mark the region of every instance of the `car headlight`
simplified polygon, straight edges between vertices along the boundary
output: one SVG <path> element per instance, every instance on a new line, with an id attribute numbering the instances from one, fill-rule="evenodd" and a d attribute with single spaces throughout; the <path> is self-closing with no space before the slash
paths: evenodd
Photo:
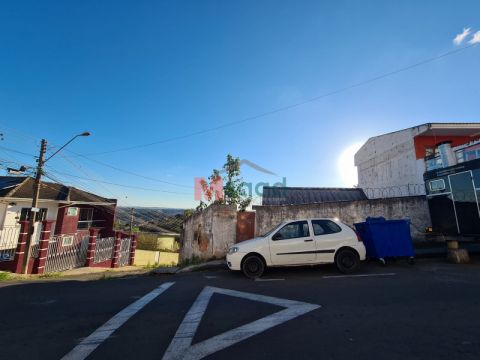
<path id="1" fill-rule="evenodd" d="M 228 254 L 230 254 L 230 255 L 235 253 L 239 251 L 239 248 L 237 247 L 232 247 L 228 249 Z"/>

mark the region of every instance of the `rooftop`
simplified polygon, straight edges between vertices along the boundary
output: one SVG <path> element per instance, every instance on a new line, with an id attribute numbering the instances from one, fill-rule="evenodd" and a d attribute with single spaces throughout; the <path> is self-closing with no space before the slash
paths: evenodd
<path id="1" fill-rule="evenodd" d="M 367 198 L 362 189 L 358 188 L 331 188 L 309 187 L 283 187 L 267 186 L 263 188 L 262 205 L 295 205 L 317 203 L 328 202 L 349 201 L 366 200 Z"/>
<path id="2" fill-rule="evenodd" d="M 49 200 L 70 203 L 85 203 L 101 205 L 116 204 L 116 199 L 109 199 L 72 187 L 57 183 L 47 182 L 41 182 L 40 193 L 40 200 Z M 34 178 L 28 177 L 0 176 L 0 198 L 32 199 L 33 194 Z"/>

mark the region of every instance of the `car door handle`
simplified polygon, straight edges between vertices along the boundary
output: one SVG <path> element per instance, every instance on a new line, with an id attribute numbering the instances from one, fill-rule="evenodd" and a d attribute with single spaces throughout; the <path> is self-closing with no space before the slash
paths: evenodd
<path id="1" fill-rule="evenodd" d="M 304 240 L 304 242 L 311 242 L 314 240 L 312 239 L 308 239 Z"/>

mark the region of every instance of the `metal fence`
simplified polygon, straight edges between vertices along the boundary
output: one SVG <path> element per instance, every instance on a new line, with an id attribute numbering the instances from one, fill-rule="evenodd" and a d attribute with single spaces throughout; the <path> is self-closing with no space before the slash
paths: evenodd
<path id="1" fill-rule="evenodd" d="M 14 259 L 16 249 L 20 232 L 20 226 L 13 226 L 11 227 L 4 227 L 0 232 L 0 261 L 9 261 Z"/>
<path id="2" fill-rule="evenodd" d="M 103 262 L 109 260 L 113 258 L 115 239 L 114 237 L 109 237 L 107 238 L 97 238 L 96 242 L 94 258 L 94 263 L 98 263 Z"/>
<path id="3" fill-rule="evenodd" d="M 89 239 L 89 235 L 57 235 L 52 237 L 49 241 L 45 266 L 45 273 L 63 271 L 84 266 L 86 261 Z M 109 260 L 113 258 L 116 238 L 112 237 L 97 239 L 94 256 L 94 263 L 100 263 Z M 131 238 L 123 238 L 120 243 L 119 266 L 126 266 L 129 262 Z M 31 256 L 36 259 L 39 254 L 39 244 L 37 238 L 32 246 Z M 13 248 L 13 256 L 14 254 L 15 248 Z"/>
<path id="4" fill-rule="evenodd" d="M 87 253 L 89 238 L 88 236 L 68 235 L 60 235 L 58 236 L 53 236 L 50 240 L 48 247 L 47 257 L 45 267 L 45 273 L 63 271 L 84 266 L 85 264 Z"/>
<path id="5" fill-rule="evenodd" d="M 119 266 L 124 266 L 128 265 L 129 261 L 130 250 L 131 238 L 122 238 L 121 241 L 119 258 L 118 262 Z"/>
<path id="6" fill-rule="evenodd" d="M 392 186 L 380 188 L 361 188 L 369 199 L 398 197 L 411 196 L 425 195 L 425 184 L 405 184 L 407 185 Z"/>

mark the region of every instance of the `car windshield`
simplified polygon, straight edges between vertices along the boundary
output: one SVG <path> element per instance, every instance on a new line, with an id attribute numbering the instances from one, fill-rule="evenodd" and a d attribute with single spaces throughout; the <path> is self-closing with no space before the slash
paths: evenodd
<path id="1" fill-rule="evenodd" d="M 266 233 L 260 236 L 261 237 L 266 237 L 268 236 L 274 231 L 281 225 L 283 224 L 283 222 L 278 224 Z"/>

